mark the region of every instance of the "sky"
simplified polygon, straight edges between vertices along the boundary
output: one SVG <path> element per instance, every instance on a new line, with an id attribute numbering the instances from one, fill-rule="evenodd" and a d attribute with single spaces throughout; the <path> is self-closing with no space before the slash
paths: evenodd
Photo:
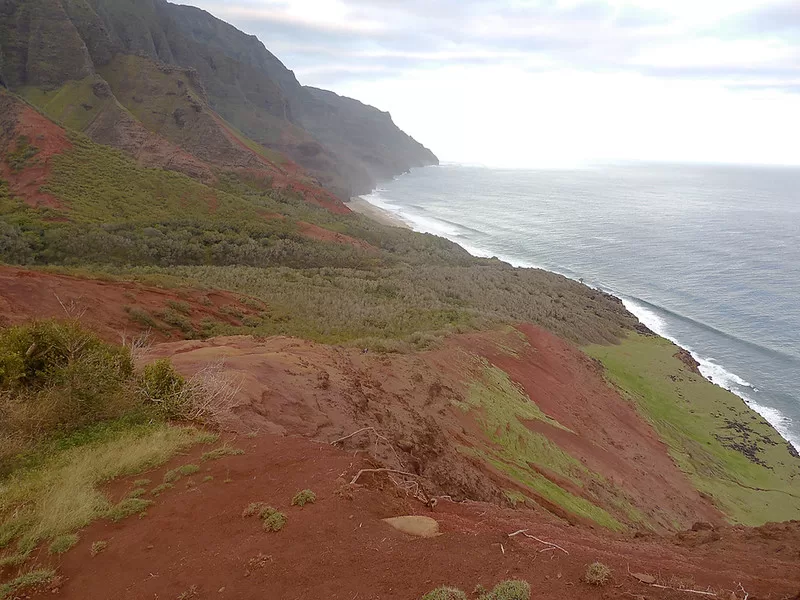
<path id="1" fill-rule="evenodd" d="M 431 149 L 444 161 L 500 167 L 559 167 L 599 161 L 642 160 L 774 164 L 800 164 L 800 0 L 178 0 L 204 9 L 248 33 L 256 35 L 304 84 L 329 89 L 390 112 L 396 124 Z"/>

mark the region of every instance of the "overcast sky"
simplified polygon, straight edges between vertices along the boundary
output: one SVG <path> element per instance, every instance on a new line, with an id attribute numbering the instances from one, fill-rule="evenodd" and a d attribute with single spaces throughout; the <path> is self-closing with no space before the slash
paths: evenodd
<path id="1" fill-rule="evenodd" d="M 523 0 L 181 0 L 204 9 L 256 36 L 306 84 L 326 88 L 390 111 L 397 124 L 433 150 L 442 160 L 511 167 L 568 165 L 583 161 L 627 159 L 800 164 L 800 0 L 599 0 L 595 1 Z"/>

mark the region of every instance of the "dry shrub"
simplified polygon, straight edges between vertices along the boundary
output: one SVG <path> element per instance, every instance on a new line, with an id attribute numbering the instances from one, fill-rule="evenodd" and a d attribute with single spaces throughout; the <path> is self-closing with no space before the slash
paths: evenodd
<path id="1" fill-rule="evenodd" d="M 610 582 L 612 577 L 612 570 L 606 565 L 599 562 L 594 562 L 588 566 L 584 576 L 584 580 L 587 584 L 597 586 L 603 586 Z"/>
<path id="2" fill-rule="evenodd" d="M 188 379 L 179 374 L 167 359 L 161 359 L 145 367 L 139 381 L 140 393 L 148 404 L 155 405 L 165 418 L 184 420 L 202 423 L 214 423 L 232 407 L 236 396 L 241 388 L 241 383 L 234 380 L 224 369 L 224 362 L 209 364 Z"/>

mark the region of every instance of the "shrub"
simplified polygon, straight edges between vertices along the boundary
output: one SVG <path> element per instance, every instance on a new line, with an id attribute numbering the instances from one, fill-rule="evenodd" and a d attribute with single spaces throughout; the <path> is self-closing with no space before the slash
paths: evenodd
<path id="1" fill-rule="evenodd" d="M 287 521 L 287 517 L 282 513 L 270 507 L 261 512 L 260 517 L 262 519 L 264 530 L 270 532 L 276 532 L 281 530 L 285 525 Z"/>
<path id="2" fill-rule="evenodd" d="M 294 506 L 298 506 L 302 507 L 308 503 L 314 503 L 316 500 L 316 495 L 311 489 L 306 489 L 301 491 L 297 492 L 290 503 Z"/>
<path id="3" fill-rule="evenodd" d="M 459 589 L 447 586 L 441 586 L 429 592 L 423 596 L 421 600 L 468 600 L 467 595 Z"/>
<path id="4" fill-rule="evenodd" d="M 56 537 L 49 546 L 49 554 L 63 554 L 77 544 L 79 540 L 78 534 L 67 534 Z"/>
<path id="5" fill-rule="evenodd" d="M 478 600 L 530 600 L 531 596 L 530 586 L 527 581 L 517 580 L 507 580 L 497 584 L 492 590 L 481 595 Z"/>
<path id="6" fill-rule="evenodd" d="M 603 586 L 610 582 L 612 576 L 612 572 L 610 568 L 604 564 L 599 562 L 594 562 L 588 566 L 584 576 L 584 581 L 588 584 L 596 586 Z"/>
<path id="7" fill-rule="evenodd" d="M 170 300 L 167 302 L 167 306 L 177 312 L 187 316 L 191 314 L 191 307 L 188 303 L 183 301 L 178 301 Z"/>
<path id="8" fill-rule="evenodd" d="M 139 381 L 139 391 L 145 401 L 156 406 L 166 418 L 178 418 L 182 416 L 189 401 L 189 394 L 185 379 L 175 370 L 168 359 L 160 359 L 151 364 L 145 366 Z"/>
<path id="9" fill-rule="evenodd" d="M 162 313 L 161 317 L 164 322 L 177 328 L 183 333 L 187 335 L 190 335 L 194 333 L 194 327 L 188 317 L 181 313 L 171 308 L 167 308 Z"/>
<path id="10" fill-rule="evenodd" d="M 244 509 L 242 513 L 242 517 L 245 518 L 261 514 L 261 512 L 270 507 L 266 502 L 253 502 Z"/>
<path id="11" fill-rule="evenodd" d="M 62 435 L 107 419 L 113 419 L 134 409 L 138 400 L 130 391 L 133 363 L 128 349 L 103 342 L 95 334 L 83 329 L 75 322 L 41 321 L 0 330 L 0 475 L 8 472 L 18 460 L 18 456 L 45 437 L 57 432 Z"/>

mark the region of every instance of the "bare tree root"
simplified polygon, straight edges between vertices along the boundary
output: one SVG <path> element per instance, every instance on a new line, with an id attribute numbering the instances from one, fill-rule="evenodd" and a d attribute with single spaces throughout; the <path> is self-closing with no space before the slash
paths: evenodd
<path id="1" fill-rule="evenodd" d="M 370 426 L 371 427 L 365 427 L 343 437 L 329 443 L 333 445 L 343 442 L 361 433 L 368 432 L 372 432 L 376 437 L 376 450 L 377 448 L 377 440 L 380 440 L 387 444 L 394 454 L 400 466 L 404 468 L 404 464 L 399 454 L 391 442 L 384 436 L 378 433 L 375 428 Z"/>
<path id="2" fill-rule="evenodd" d="M 395 469 L 385 468 L 377 468 L 375 469 L 362 469 L 354 476 L 350 482 L 350 486 L 351 485 L 355 484 L 361 476 L 366 473 L 377 473 L 382 472 L 393 473 L 405 476 L 412 477 L 419 477 L 418 475 L 411 473 Z"/>
<path id="3" fill-rule="evenodd" d="M 545 545 L 547 547 L 539 551 L 540 552 L 557 549 L 569 555 L 569 552 L 560 546 L 552 542 L 546 541 L 534 536 L 527 533 L 527 529 L 524 529 L 508 534 L 508 537 L 513 537 L 518 535 L 522 535 L 527 538 L 533 539 L 538 542 Z"/>

